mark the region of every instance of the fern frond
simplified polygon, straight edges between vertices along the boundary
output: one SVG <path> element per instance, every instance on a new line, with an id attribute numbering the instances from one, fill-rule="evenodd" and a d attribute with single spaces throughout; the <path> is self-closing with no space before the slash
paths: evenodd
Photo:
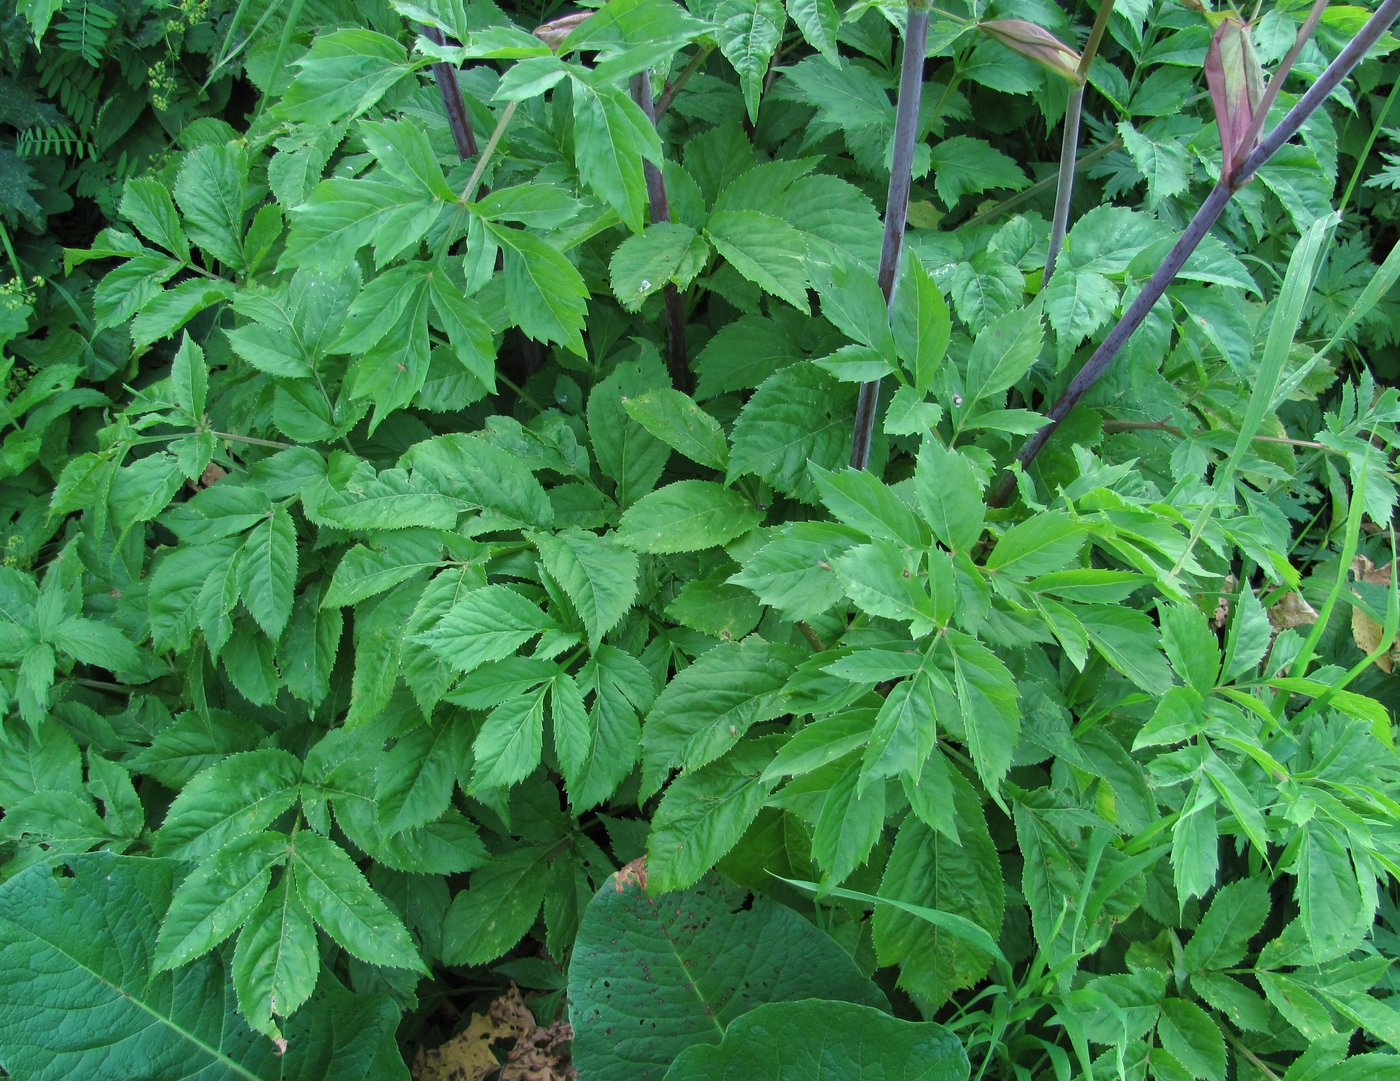
<path id="1" fill-rule="evenodd" d="M 19 133 L 16 145 L 16 152 L 20 158 L 31 158 L 50 155 L 74 158 L 78 161 L 95 156 L 96 150 L 92 143 L 83 137 L 72 126 L 61 124 L 29 128 Z"/>
<path id="2" fill-rule="evenodd" d="M 53 28 L 54 38 L 60 48 L 67 52 L 79 55 L 93 68 L 99 67 L 104 52 L 108 46 L 112 30 L 118 22 L 119 12 L 98 0 L 81 0 L 77 4 L 65 8 Z"/>
<path id="3" fill-rule="evenodd" d="M 50 98 L 56 99 L 77 130 L 86 137 L 92 135 L 98 105 L 102 95 L 101 90 L 102 76 L 99 71 L 86 67 L 78 54 L 55 52 L 50 60 L 39 68 L 39 82 L 41 90 Z"/>

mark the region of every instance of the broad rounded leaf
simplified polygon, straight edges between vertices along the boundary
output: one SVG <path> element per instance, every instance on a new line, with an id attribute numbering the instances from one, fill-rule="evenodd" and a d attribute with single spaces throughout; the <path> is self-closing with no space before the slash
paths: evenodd
<path id="1" fill-rule="evenodd" d="M 966 1081 L 969 1069 L 968 1059 L 959 1039 L 938 1023 L 902 1021 L 880 1010 L 852 1003 L 810 999 L 796 1002 L 765 1004 L 743 1015 L 727 1028 L 721 1044 L 692 1047 L 682 1052 L 665 1076 L 666 1081 L 850 1081 Z"/>
<path id="2" fill-rule="evenodd" d="M 582 1076 L 594 1081 L 631 1081 L 660 1078 L 679 1051 L 696 1044 L 717 1044 L 726 1027 L 757 1005 L 823 996 L 885 1011 L 888 1007 L 881 992 L 863 976 L 843 949 L 797 913 L 713 874 L 685 892 L 648 895 L 646 864 L 631 864 L 607 880 L 583 916 L 569 972 L 569 996 L 575 1033 L 574 1060 Z"/>

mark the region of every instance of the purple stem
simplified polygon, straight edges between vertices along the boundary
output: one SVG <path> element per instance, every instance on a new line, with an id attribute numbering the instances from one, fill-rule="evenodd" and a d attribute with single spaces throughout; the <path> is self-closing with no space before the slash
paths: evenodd
<path id="1" fill-rule="evenodd" d="M 1024 469 L 1037 455 L 1065 417 L 1107 369 L 1217 219 L 1235 191 L 1249 181 L 1277 150 L 1295 135 L 1307 118 L 1317 110 L 1400 14 L 1400 0 L 1384 0 L 1371 17 L 1282 120 L 1248 156 L 1228 183 L 1221 180 L 1206 198 L 1180 238 L 1117 323 L 1046 414 L 1048 422 L 1026 441 L 1016 459 Z M 1002 476 L 987 502 L 989 507 L 1003 507 L 1015 489 L 1015 476 L 1009 471 Z"/>
<path id="2" fill-rule="evenodd" d="M 693 391 L 694 383 L 688 360 L 686 321 L 684 303 L 675 285 L 669 282 L 663 289 L 667 342 L 666 363 L 674 388 L 688 394 Z M 650 161 L 643 161 L 651 222 L 667 222 L 671 221 L 664 178 L 660 169 Z M 633 98 L 646 114 L 654 127 L 658 118 L 650 73 L 644 71 L 632 77 L 631 90 Z"/>
<path id="3" fill-rule="evenodd" d="M 459 157 L 465 160 L 476 155 L 478 150 L 473 130 L 466 112 L 455 68 L 447 63 L 433 63 L 432 68 Z M 424 26 L 423 35 L 435 45 L 442 46 L 446 44 L 445 36 L 438 28 Z"/>
<path id="4" fill-rule="evenodd" d="M 925 2 L 910 2 L 896 111 L 890 184 L 888 188 L 883 239 L 877 279 L 888 308 L 893 303 L 896 279 L 907 219 L 922 89 L 929 11 Z M 851 468 L 867 469 L 881 385 L 878 380 L 861 385 L 858 398 L 850 462 Z"/>

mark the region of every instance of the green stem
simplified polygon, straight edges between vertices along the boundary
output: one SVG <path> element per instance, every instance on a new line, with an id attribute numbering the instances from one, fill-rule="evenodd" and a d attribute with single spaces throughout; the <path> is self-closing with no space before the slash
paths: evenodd
<path id="1" fill-rule="evenodd" d="M 1352 173 L 1339 204 L 1339 213 L 1344 213 L 1379 133 L 1387 118 L 1400 90 L 1400 77 L 1391 83 L 1391 89 L 1381 110 L 1374 122 L 1364 148 L 1359 155 Z"/>
<path id="2" fill-rule="evenodd" d="M 670 83 L 666 85 L 656 103 L 654 122 L 664 115 L 680 89 L 696 73 L 715 47 L 714 43 L 707 43 L 700 47 L 695 55 Z"/>
<path id="3" fill-rule="evenodd" d="M 462 205 L 475 201 L 478 184 L 504 133 L 509 124 L 518 105 L 518 101 L 513 100 L 508 103 L 479 158 L 459 200 Z"/>

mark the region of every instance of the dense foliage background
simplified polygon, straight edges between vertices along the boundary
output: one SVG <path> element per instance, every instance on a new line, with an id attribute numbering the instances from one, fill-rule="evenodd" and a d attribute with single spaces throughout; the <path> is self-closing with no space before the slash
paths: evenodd
<path id="1" fill-rule="evenodd" d="M 1232 13 L 1164 0 L 1105 2 L 1087 73 L 1069 231 L 1052 276 L 1045 271 L 1064 120 L 1096 11 L 1035 0 L 952 1 L 931 11 L 902 259 L 878 277 L 896 137 L 905 6 L 820 0 L 611 0 L 590 18 L 488 0 L 24 0 L 0 20 L 1 419 L 0 448 L 0 1065 L 13 1077 L 350 1077 L 713 1078 L 903 1077 L 1259 1081 L 1400 1077 L 1400 861 L 1394 553 L 1400 366 L 1398 76 L 1389 34 L 1226 208 L 1113 363 L 1000 502 L 988 494 L 1073 376 L 1144 288 L 1223 171 L 1206 55 Z M 1302 42 L 1271 117 L 1279 120 L 1368 20 L 1364 7 L 1286 2 L 1258 9 L 1225 74 L 1271 73 Z M 860 385 L 884 385 L 866 470 L 848 468 Z"/>

